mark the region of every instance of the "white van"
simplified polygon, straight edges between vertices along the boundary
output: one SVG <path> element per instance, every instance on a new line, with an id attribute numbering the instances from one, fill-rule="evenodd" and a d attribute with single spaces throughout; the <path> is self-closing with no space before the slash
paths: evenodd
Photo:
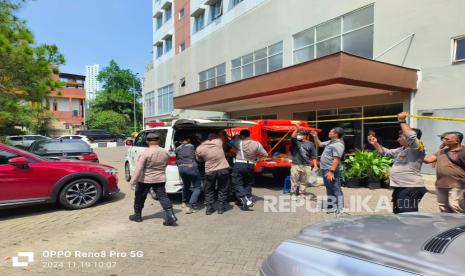
<path id="1" fill-rule="evenodd" d="M 217 120 L 199 119 L 180 119 L 172 122 L 171 126 L 163 126 L 145 129 L 138 134 L 134 141 L 129 140 L 125 143 L 130 146 L 125 161 L 125 179 L 130 182 L 131 176 L 134 172 L 136 163 L 140 153 L 147 147 L 145 140 L 147 133 L 156 132 L 161 136 L 160 146 L 164 148 L 170 152 L 172 156 L 170 160 L 166 171 L 167 175 L 167 180 L 165 188 L 167 193 L 181 193 L 183 185 L 179 175 L 178 169 L 176 165 L 176 158 L 174 152 L 175 148 L 179 145 L 179 138 L 183 136 L 189 136 L 196 147 L 199 143 L 196 139 L 202 140 L 206 139 L 209 133 L 218 133 L 219 131 L 242 126 L 252 126 L 256 124 L 255 122 L 239 120 L 221 119 Z"/>

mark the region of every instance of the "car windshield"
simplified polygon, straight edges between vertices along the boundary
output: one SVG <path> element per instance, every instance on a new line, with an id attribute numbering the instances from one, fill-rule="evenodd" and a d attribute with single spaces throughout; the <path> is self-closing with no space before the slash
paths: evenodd
<path id="1" fill-rule="evenodd" d="M 60 152 L 92 152 L 91 148 L 84 142 L 77 140 L 68 140 L 66 141 L 52 141 L 54 142 L 47 141 L 43 141 L 36 143 L 33 147 L 32 152 L 39 154 L 53 153 Z"/>

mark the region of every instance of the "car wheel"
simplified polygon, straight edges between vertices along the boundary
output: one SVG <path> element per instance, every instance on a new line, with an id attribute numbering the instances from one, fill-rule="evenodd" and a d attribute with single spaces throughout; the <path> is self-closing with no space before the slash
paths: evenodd
<path id="1" fill-rule="evenodd" d="M 125 179 L 128 183 L 131 179 L 130 170 L 129 164 L 127 161 L 125 164 Z"/>
<path id="2" fill-rule="evenodd" d="M 80 179 L 71 182 L 64 187 L 61 191 L 59 196 L 59 200 L 60 204 L 69 209 L 81 209 L 89 207 L 95 204 L 100 198 L 102 194 L 102 188 L 95 180 L 89 179 Z"/>

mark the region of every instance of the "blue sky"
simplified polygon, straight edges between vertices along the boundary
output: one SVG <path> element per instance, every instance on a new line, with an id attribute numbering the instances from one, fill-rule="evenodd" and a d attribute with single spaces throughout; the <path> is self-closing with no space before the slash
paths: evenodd
<path id="1" fill-rule="evenodd" d="M 36 0 L 27 2 L 18 15 L 27 22 L 28 26 L 34 34 L 37 43 L 56 44 L 65 56 L 66 64 L 61 67 L 61 72 L 85 74 L 85 66 L 96 63 L 103 67 L 107 65 L 111 59 L 115 59 L 122 68 L 128 68 L 143 76 L 144 67 L 151 59 L 152 41 L 151 0 Z"/>

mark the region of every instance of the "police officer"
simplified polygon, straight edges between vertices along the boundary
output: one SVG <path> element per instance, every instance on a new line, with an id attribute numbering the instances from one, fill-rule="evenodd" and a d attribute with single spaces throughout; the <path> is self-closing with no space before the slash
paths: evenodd
<path id="1" fill-rule="evenodd" d="M 223 150 L 223 143 L 217 134 L 213 133 L 208 135 L 208 139 L 196 148 L 196 160 L 205 162 L 205 186 L 204 186 L 206 210 L 206 215 L 210 215 L 216 211 L 213 206 L 214 202 L 215 185 L 218 181 L 218 202 L 219 200 L 218 214 L 222 214 L 226 211 L 229 185 L 230 185 L 230 178 L 229 165 L 225 157 L 225 154 Z"/>
<path id="2" fill-rule="evenodd" d="M 232 173 L 232 181 L 237 198 L 239 198 L 241 202 L 241 210 L 247 210 L 254 205 L 249 194 L 254 181 L 254 169 L 255 163 L 259 158 L 268 156 L 267 152 L 259 142 L 250 139 L 250 130 L 242 130 L 240 133 L 240 139 L 235 145 L 238 149 Z"/>
<path id="3" fill-rule="evenodd" d="M 177 219 L 173 210 L 172 204 L 165 191 L 166 176 L 165 172 L 170 156 L 168 151 L 160 147 L 160 135 L 157 133 L 148 133 L 146 137 L 146 143 L 150 146 L 141 153 L 137 161 L 135 172 L 130 182 L 130 185 L 135 187 L 134 214 L 129 216 L 129 220 L 137 222 L 142 222 L 141 213 L 148 193 L 151 188 L 154 190 L 165 212 L 165 216 L 163 224 L 166 226 L 171 226 L 176 225 Z"/>
<path id="4" fill-rule="evenodd" d="M 394 149 L 387 149 L 380 145 L 375 136 L 369 136 L 368 139 L 378 152 L 394 159 L 394 163 L 391 169 L 390 176 L 390 186 L 394 188 L 392 196 L 393 206 L 393 213 L 413 212 L 417 212 L 419 203 L 427 191 L 421 173 L 421 169 L 425 155 L 425 149 L 423 143 L 420 141 L 422 133 L 420 129 L 411 128 L 406 121 L 408 115 L 406 112 L 398 113 L 398 121 L 401 128 L 399 135 L 398 141 L 401 147 Z"/>

